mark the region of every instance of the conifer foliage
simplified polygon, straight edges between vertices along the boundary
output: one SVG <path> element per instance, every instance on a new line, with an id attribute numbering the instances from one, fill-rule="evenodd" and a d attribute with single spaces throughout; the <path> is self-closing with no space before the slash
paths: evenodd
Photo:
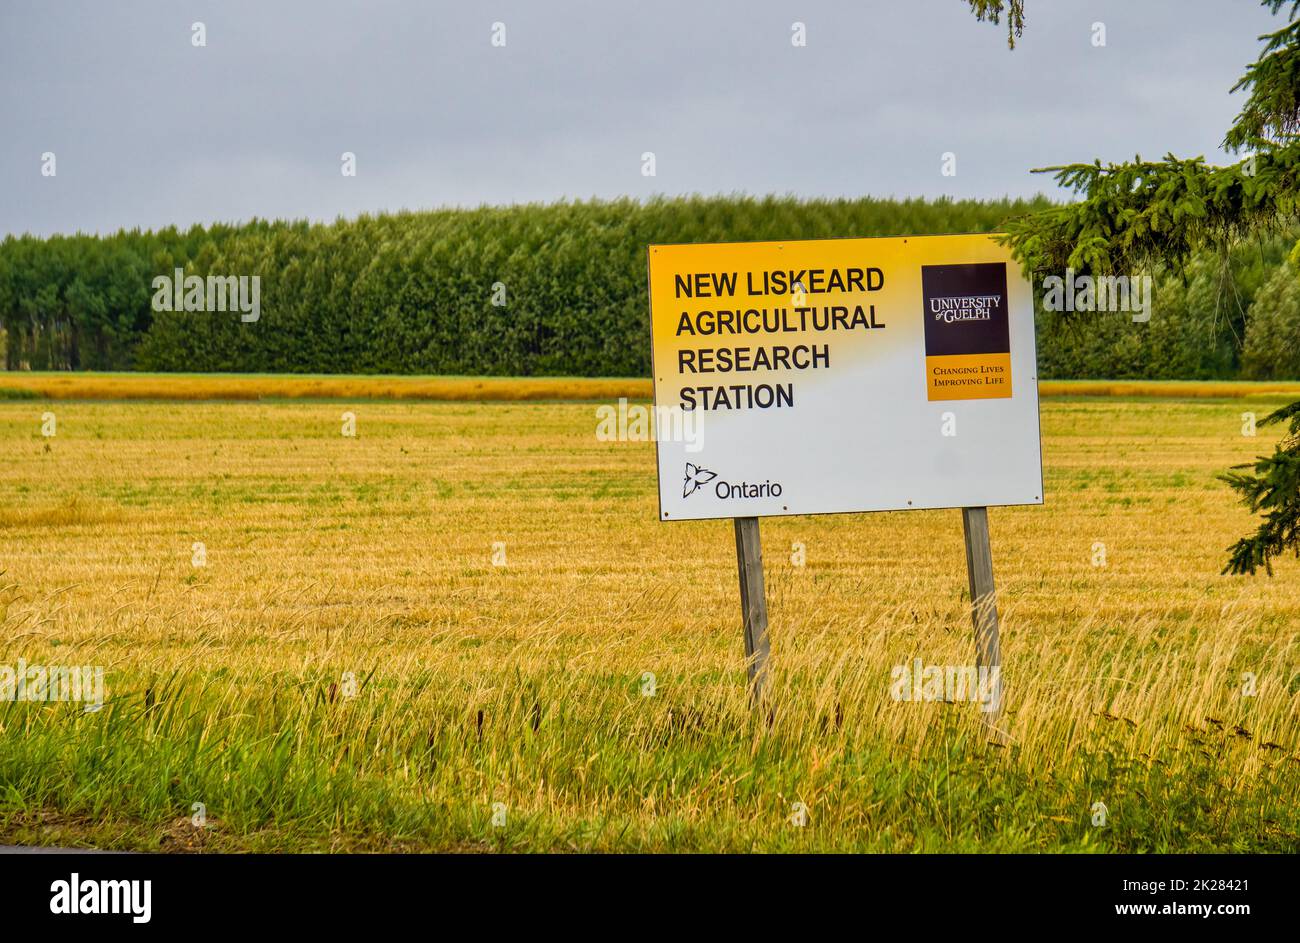
<path id="1" fill-rule="evenodd" d="M 1198 251 L 1228 252 L 1241 241 L 1286 230 L 1300 217 L 1300 21 L 1298 0 L 1262 0 L 1273 15 L 1285 14 L 1287 24 L 1261 38 L 1263 49 L 1233 90 L 1248 93 L 1244 106 L 1223 140 L 1224 147 L 1243 159 L 1228 166 L 1211 166 L 1201 157 L 1182 159 L 1169 154 L 1159 161 L 1135 160 L 1121 164 L 1083 163 L 1044 169 L 1081 198 L 1015 219 L 1008 225 L 1009 242 L 1030 277 L 1073 269 L 1076 273 L 1101 275 L 1184 266 Z M 1290 550 L 1300 556 L 1300 402 L 1266 416 L 1264 424 L 1288 422 L 1290 432 L 1270 455 L 1221 476 L 1252 511 L 1264 515 L 1255 533 L 1231 545 L 1224 573 L 1255 573 L 1261 566 L 1271 573 L 1273 557 Z M 1023 0 L 966 0 L 978 19 L 996 21 L 1004 15 L 1015 32 L 1024 28 Z M 1294 276 L 1294 265 L 1281 270 Z"/>

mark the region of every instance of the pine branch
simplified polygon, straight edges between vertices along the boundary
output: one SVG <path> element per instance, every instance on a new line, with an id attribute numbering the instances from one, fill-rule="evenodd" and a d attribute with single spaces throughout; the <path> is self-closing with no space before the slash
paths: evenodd
<path id="1" fill-rule="evenodd" d="M 1124 164 L 1075 164 L 1038 169 L 1034 172 L 1051 173 L 1060 185 L 1081 194 L 1082 200 L 1008 220 L 1006 241 L 1028 273 L 1059 273 L 1070 267 L 1078 274 L 1113 274 L 1148 270 L 1164 263 L 1181 264 L 1195 252 L 1210 248 L 1222 250 L 1262 231 L 1278 229 L 1300 220 L 1300 139 L 1227 166 L 1208 165 L 1203 158 L 1180 159 L 1168 154 L 1162 161 L 1135 160 Z"/>
<path id="2" fill-rule="evenodd" d="M 1300 447 L 1294 441 L 1277 448 L 1272 456 L 1258 458 L 1253 466 L 1253 474 L 1230 472 L 1217 476 L 1230 486 L 1252 513 L 1264 512 L 1264 517 L 1254 534 L 1243 538 L 1228 548 L 1229 560 L 1222 572 L 1226 574 L 1255 574 L 1261 566 L 1272 576 L 1272 559 L 1290 550 L 1300 557 Z M 1236 468 L 1252 468 L 1245 464 Z"/>
<path id="3" fill-rule="evenodd" d="M 1005 11 L 1008 27 L 1008 47 L 1014 50 L 1016 39 L 1023 35 L 1024 23 L 1024 0 L 966 0 L 979 22 L 987 21 L 997 25 Z"/>
<path id="4" fill-rule="evenodd" d="M 1249 98 L 1224 140 L 1224 147 L 1236 152 L 1259 139 L 1275 144 L 1294 138 L 1300 129 L 1300 20 L 1295 20 L 1282 29 L 1260 37 L 1265 43 L 1264 52 L 1230 91 L 1249 90 Z M 1300 3 L 1293 4 L 1293 14 Z"/>

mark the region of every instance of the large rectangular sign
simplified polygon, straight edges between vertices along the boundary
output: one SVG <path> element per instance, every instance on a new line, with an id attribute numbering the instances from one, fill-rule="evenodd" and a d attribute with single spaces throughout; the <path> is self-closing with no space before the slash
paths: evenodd
<path id="1" fill-rule="evenodd" d="M 671 520 L 1026 504 L 1043 501 L 1032 291 L 1009 252 L 988 234 L 756 243 L 663 245 L 648 248 L 660 519 Z"/>

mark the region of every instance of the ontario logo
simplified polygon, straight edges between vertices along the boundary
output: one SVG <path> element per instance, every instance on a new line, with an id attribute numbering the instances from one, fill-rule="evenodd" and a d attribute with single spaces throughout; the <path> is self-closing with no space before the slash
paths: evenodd
<path id="1" fill-rule="evenodd" d="M 705 485 L 712 484 L 715 495 L 721 499 L 744 499 L 781 497 L 784 488 L 780 483 L 769 480 L 759 483 L 745 481 L 734 483 L 719 479 L 716 472 L 688 462 L 685 467 L 683 498 L 687 498 L 698 491 Z"/>
<path id="2" fill-rule="evenodd" d="M 685 466 L 685 474 L 683 492 L 683 498 L 689 497 L 703 486 L 716 478 L 716 473 L 712 471 L 688 462 Z"/>

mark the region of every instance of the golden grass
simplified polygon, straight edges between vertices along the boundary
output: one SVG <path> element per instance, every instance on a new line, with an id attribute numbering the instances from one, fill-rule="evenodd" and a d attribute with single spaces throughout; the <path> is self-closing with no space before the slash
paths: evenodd
<path id="1" fill-rule="evenodd" d="M 0 400 L 6 390 L 58 400 L 157 400 L 202 401 L 278 399 L 367 399 L 441 401 L 517 401 L 616 400 L 620 397 L 649 398 L 652 392 L 649 379 L 441 377 L 367 377 L 345 376 L 112 374 L 80 373 L 9 373 L 0 373 Z"/>
<path id="2" fill-rule="evenodd" d="M 623 397 L 643 400 L 652 397 L 652 385 L 648 378 L 550 378 L 355 376 L 119 374 L 0 372 L 0 399 L 23 397 L 74 400 L 238 401 L 268 399 L 370 399 L 404 401 L 490 402 L 495 401 L 611 401 Z M 1300 396 L 1300 382 L 1048 380 L 1038 384 L 1041 397 L 1238 398 Z"/>
<path id="3" fill-rule="evenodd" d="M 1272 847 L 1295 840 L 1294 788 L 1299 784 L 1300 565 L 1284 560 L 1275 579 L 1220 577 L 1224 548 L 1252 524 L 1214 474 L 1270 448 L 1268 438 L 1243 439 L 1237 403 L 1103 400 L 1044 404 L 1045 507 L 990 510 L 1002 615 L 1009 747 L 990 756 L 977 748 L 980 714 L 971 704 L 899 703 L 889 696 L 892 665 L 966 665 L 974 657 L 957 511 L 773 519 L 762 522 L 773 645 L 773 724 L 756 730 L 747 722 L 732 531 L 727 522 L 657 522 L 652 444 L 597 442 L 592 404 L 360 403 L 355 439 L 340 435 L 341 407 L 323 403 L 59 404 L 57 437 L 44 441 L 34 403 L 1 403 L 0 663 L 105 664 L 111 700 L 143 704 L 170 685 L 190 686 L 156 728 L 134 720 L 106 755 L 123 757 L 138 736 L 144 758 L 191 737 L 206 766 L 172 756 L 165 769 L 192 782 L 164 796 L 163 831 L 199 797 L 229 826 L 231 847 L 282 847 L 275 826 L 291 813 L 231 790 L 264 774 L 290 785 L 296 755 L 317 775 L 357 774 L 403 802 L 435 807 L 448 835 L 335 805 L 321 813 L 321 847 L 441 847 L 497 840 L 486 816 L 499 800 L 527 827 L 522 847 L 802 847 L 928 849 L 1110 847 L 1114 849 Z M 32 781 L 43 807 L 78 815 L 89 771 L 58 783 Z M 235 748 L 277 740 L 280 730 L 294 749 L 270 775 Z M 996 804 L 956 811 L 944 763 L 960 764 L 976 805 L 998 781 Z M 96 806 L 148 819 L 125 778 L 120 800 L 104 781 Z M 0 734 L 13 746 L 54 719 L 0 717 Z M 99 830 L 101 842 L 154 833 L 134 820 Z M 784 824 L 794 801 L 806 804 L 816 827 L 799 833 Z M 1114 821 L 1105 835 L 1088 825 L 1092 801 L 1105 800 Z M 1205 813 L 1177 812 L 1177 789 L 1207 797 Z M 359 698 L 335 699 L 347 672 L 365 682 Z M 640 696 L 643 673 L 656 675 L 656 696 Z M 192 566 L 193 543 L 205 544 L 207 566 Z M 1245 673 L 1258 679 L 1255 697 L 1240 696 Z M 806 546 L 806 566 L 793 565 L 793 545 Z"/>
<path id="4" fill-rule="evenodd" d="M 16 528 L 42 530 L 63 528 L 89 524 L 120 521 L 124 515 L 117 507 L 107 507 L 99 503 L 84 501 L 76 495 L 52 505 L 26 508 L 0 507 L 0 528 Z"/>
<path id="5" fill-rule="evenodd" d="M 1039 383 L 1040 395 L 1045 398 L 1071 396 L 1137 398 L 1187 398 L 1198 399 L 1269 398 L 1281 396 L 1293 399 L 1300 398 L 1300 382 L 1290 381 L 1178 381 L 1046 380 Z"/>

